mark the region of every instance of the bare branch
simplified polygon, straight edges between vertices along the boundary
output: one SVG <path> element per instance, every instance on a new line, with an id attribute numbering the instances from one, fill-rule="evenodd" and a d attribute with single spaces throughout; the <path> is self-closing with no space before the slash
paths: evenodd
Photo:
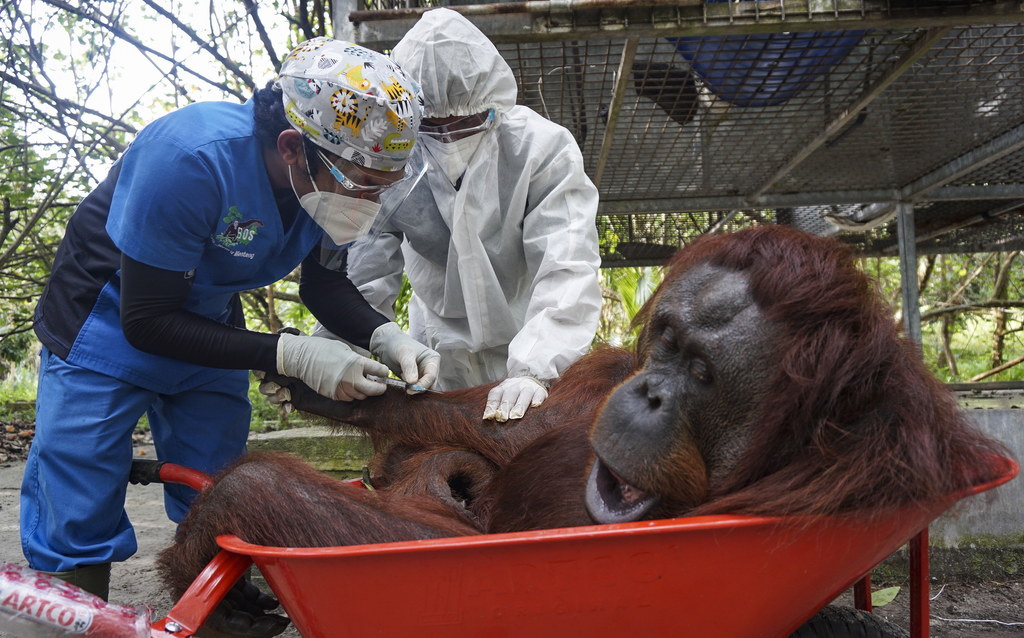
<path id="1" fill-rule="evenodd" d="M 120 119 L 112 117 L 101 112 L 94 110 L 58 96 L 48 89 L 39 85 L 9 74 L 0 70 L 0 79 L 11 83 L 27 92 L 34 93 L 50 101 L 58 108 L 71 108 L 84 114 L 88 114 L 101 119 L 113 126 L 121 129 L 129 133 L 137 133 L 136 128 Z"/>
<path id="2" fill-rule="evenodd" d="M 1024 363 L 1024 356 L 1023 356 L 1016 359 L 996 367 L 973 377 L 969 379 L 969 382 L 976 382 L 1004 371 L 1017 365 Z"/>
<path id="3" fill-rule="evenodd" d="M 31 331 L 33 327 L 33 322 L 29 321 L 28 323 L 17 328 L 13 328 L 5 332 L 0 332 L 0 340 L 19 334 L 25 333 Z"/>
<path id="4" fill-rule="evenodd" d="M 270 57 L 276 72 L 280 70 L 280 59 L 258 12 L 258 6 L 254 0 L 242 0 L 248 14 L 251 18 L 260 38 Z"/>
<path id="5" fill-rule="evenodd" d="M 279 290 L 275 289 L 273 294 L 275 301 L 284 301 L 296 303 L 303 303 L 298 295 L 291 293 L 283 292 Z M 244 294 L 248 295 L 252 298 L 266 302 L 267 298 L 267 292 L 266 288 L 247 290 Z"/>
<path id="6" fill-rule="evenodd" d="M 91 15 L 61 0 L 41 0 L 45 3 L 91 21 L 109 31 L 117 37 L 133 45 L 140 51 L 154 55 L 189 73 L 199 79 L 241 100 L 247 99 L 244 95 L 225 84 L 209 78 L 180 62 L 145 45 L 118 25 L 113 23 L 106 23 Z"/>
<path id="7" fill-rule="evenodd" d="M 3 200 L 2 221 L 0 221 L 0 246 L 4 243 L 11 230 L 13 230 L 15 221 L 11 214 L 12 210 L 9 197 L 5 196 Z"/>
<path id="8" fill-rule="evenodd" d="M 954 303 L 959 299 L 963 292 L 975 279 L 983 273 L 985 267 L 992 258 L 992 254 L 990 253 L 985 258 L 966 279 L 962 281 L 960 286 L 947 298 L 947 303 Z"/>
<path id="9" fill-rule="evenodd" d="M 996 308 L 1024 308 L 1024 301 L 998 300 L 992 300 L 938 308 L 922 313 L 921 318 L 922 321 L 931 321 L 946 314 L 968 312 L 972 311 Z"/>
<path id="10" fill-rule="evenodd" d="M 152 0 L 142 0 L 149 6 L 167 19 L 217 60 L 225 67 L 241 79 L 251 90 L 256 88 L 253 79 L 232 61 L 218 51 L 209 39 L 201 36 L 179 20 L 171 13 Z"/>

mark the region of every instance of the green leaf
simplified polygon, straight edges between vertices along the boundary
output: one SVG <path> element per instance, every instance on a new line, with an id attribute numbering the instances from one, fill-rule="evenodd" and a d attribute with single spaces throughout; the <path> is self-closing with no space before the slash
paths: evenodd
<path id="1" fill-rule="evenodd" d="M 892 602 L 899 593 L 901 588 L 898 586 L 881 589 L 873 592 L 872 591 L 871 601 L 872 607 L 882 607 Z"/>

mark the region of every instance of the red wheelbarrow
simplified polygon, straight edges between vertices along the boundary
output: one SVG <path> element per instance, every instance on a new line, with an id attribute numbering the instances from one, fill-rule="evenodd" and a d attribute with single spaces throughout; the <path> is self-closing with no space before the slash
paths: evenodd
<path id="1" fill-rule="evenodd" d="M 849 517 L 795 517 L 709 516 L 357 546 L 317 548 L 269 547 L 249 544 L 230 534 L 217 538 L 221 550 L 164 618 L 151 623 L 150 637 L 190 637 L 252 563 L 257 566 L 299 632 L 306 638 L 436 636 L 676 635 L 767 638 L 788 636 L 848 587 L 854 586 L 856 607 L 870 611 L 870 570 L 910 540 L 911 637 L 928 637 L 927 525 L 959 500 L 1006 483 L 1019 473 L 1018 464 L 1006 457 L 991 458 L 999 478 L 964 491 L 942 501 L 911 506 L 885 518 L 868 522 Z M 137 461 L 132 482 L 178 482 L 202 490 L 211 480 L 202 473 L 157 461 Z"/>
<path id="2" fill-rule="evenodd" d="M 303 637 L 376 636 L 439 636 L 668 635 L 669 630 L 695 636 L 785 637 L 854 583 L 857 607 L 869 610 L 869 571 L 913 537 L 911 552 L 912 637 L 928 636 L 927 525 L 963 497 L 989 490 L 1012 479 L 1020 469 L 1010 458 L 993 457 L 999 478 L 938 502 L 912 506 L 881 520 L 865 522 L 846 517 L 788 518 L 741 516 L 709 516 L 358 546 L 319 548 L 266 547 L 249 544 L 230 534 L 217 538 L 222 550 L 165 617 L 153 624 L 153 635 L 191 635 L 251 563 L 255 563 Z M 343 593 L 339 580 L 379 595 L 355 596 Z M 173 480 L 180 467 L 163 465 L 159 480 Z"/>

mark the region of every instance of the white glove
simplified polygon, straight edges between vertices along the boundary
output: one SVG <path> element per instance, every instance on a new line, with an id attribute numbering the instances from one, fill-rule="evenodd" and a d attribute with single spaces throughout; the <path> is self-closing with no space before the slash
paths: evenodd
<path id="1" fill-rule="evenodd" d="M 392 370 L 399 374 L 400 378 L 408 384 L 429 388 L 436 380 L 439 368 L 440 354 L 420 343 L 406 333 L 394 322 L 388 322 L 378 327 L 370 337 L 370 351 Z"/>
<path id="2" fill-rule="evenodd" d="M 483 416 L 483 420 L 494 420 L 501 422 L 522 418 L 529 407 L 535 407 L 541 405 L 548 395 L 547 389 L 539 380 L 528 376 L 507 378 L 489 391 Z"/>
<path id="3" fill-rule="evenodd" d="M 342 342 L 313 336 L 299 336 L 285 333 L 280 335 L 277 348 L 277 366 L 279 374 L 297 378 L 325 397 L 347 401 L 383 394 L 387 385 L 364 378 L 368 374 L 385 377 L 388 373 L 387 367 L 383 364 L 358 354 Z"/>
<path id="4" fill-rule="evenodd" d="M 339 341 L 350 347 L 356 353 L 368 358 L 372 358 L 373 355 L 367 350 L 344 339 L 327 330 L 323 325 L 318 322 L 314 325 L 314 329 L 311 334 L 313 336 Z"/>

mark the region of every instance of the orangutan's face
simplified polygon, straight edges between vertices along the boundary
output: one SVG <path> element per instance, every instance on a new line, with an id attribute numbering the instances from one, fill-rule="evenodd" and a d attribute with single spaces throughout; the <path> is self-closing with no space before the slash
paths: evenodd
<path id="1" fill-rule="evenodd" d="M 587 505 L 592 517 L 602 524 L 675 514 L 704 501 L 708 488 L 731 468 L 747 445 L 756 409 L 767 393 L 777 361 L 777 328 L 767 321 L 751 297 L 746 273 L 700 264 L 660 291 L 648 324 L 649 355 L 643 367 L 614 391 L 600 412 L 590 438 L 597 455 L 587 487 Z"/>

